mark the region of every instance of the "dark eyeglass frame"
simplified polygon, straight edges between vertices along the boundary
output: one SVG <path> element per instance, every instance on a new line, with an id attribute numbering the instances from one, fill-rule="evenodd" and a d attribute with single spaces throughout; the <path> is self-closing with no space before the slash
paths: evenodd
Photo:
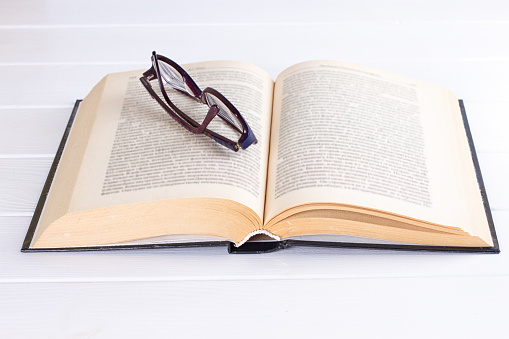
<path id="1" fill-rule="evenodd" d="M 195 134 L 204 134 L 220 144 L 234 151 L 238 151 L 240 148 L 245 149 L 251 145 L 257 143 L 257 139 L 245 120 L 237 109 L 223 95 L 213 88 L 207 87 L 202 91 L 186 71 L 176 63 L 170 59 L 158 54 L 154 51 L 152 54 L 152 67 L 144 73 L 140 80 L 149 93 L 171 117 L 189 131 Z M 159 66 L 159 60 L 163 61 L 171 66 L 179 73 L 183 80 L 185 85 L 189 88 L 193 95 L 173 86 L 174 89 L 184 94 L 194 98 L 201 103 L 209 106 L 209 110 L 201 124 L 194 120 L 179 109 L 175 105 L 170 99 L 164 87 L 163 78 Z M 234 141 L 208 129 L 207 126 L 216 115 L 226 123 L 241 134 L 239 141 Z M 209 103 L 206 98 L 206 93 L 209 93 L 221 101 L 237 119 L 241 127 L 241 130 L 231 122 L 219 115 L 220 108 L 217 105 Z M 157 80 L 163 96 L 164 100 L 157 95 L 149 81 Z"/>

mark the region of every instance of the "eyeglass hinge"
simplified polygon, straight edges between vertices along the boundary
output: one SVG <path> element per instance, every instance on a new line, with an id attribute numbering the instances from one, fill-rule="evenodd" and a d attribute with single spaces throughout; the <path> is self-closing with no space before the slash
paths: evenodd
<path id="1" fill-rule="evenodd" d="M 155 78 L 156 78 L 156 76 L 153 70 L 153 68 L 152 68 L 147 71 L 143 73 L 143 77 L 144 77 L 149 81 Z"/>

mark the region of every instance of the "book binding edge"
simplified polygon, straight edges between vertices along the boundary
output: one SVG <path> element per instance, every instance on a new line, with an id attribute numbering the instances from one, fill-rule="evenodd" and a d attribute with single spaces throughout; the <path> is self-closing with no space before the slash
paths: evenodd
<path id="1" fill-rule="evenodd" d="M 46 180 L 34 213 L 21 249 L 21 251 L 26 251 L 30 249 L 30 246 L 34 238 L 38 223 L 45 205 L 57 168 L 62 156 L 64 148 L 70 133 L 76 115 L 80 104 L 82 100 L 78 99 L 75 103 L 70 117 L 55 156 Z"/>
<path id="2" fill-rule="evenodd" d="M 473 139 L 468 121 L 464 104 L 464 101 L 460 99 L 459 104 L 465 130 L 468 141 L 472 159 L 475 170 L 479 188 L 483 203 L 486 216 L 490 230 L 491 235 L 493 243 L 492 251 L 495 253 L 500 253 L 500 248 L 495 228 L 490 206 L 489 203 L 481 172 L 476 150 L 474 144 Z"/>

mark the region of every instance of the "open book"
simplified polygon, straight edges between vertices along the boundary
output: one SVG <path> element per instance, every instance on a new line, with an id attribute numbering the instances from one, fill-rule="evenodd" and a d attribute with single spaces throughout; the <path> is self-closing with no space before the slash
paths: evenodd
<path id="1" fill-rule="evenodd" d="M 28 232 L 22 250 L 58 250 L 227 244 L 234 250 L 245 248 L 256 251 L 296 245 L 356 246 L 415 249 L 464 250 L 498 252 L 498 244 L 462 103 L 450 92 L 430 84 L 387 72 L 341 62 L 325 61 L 305 62 L 286 69 L 275 81 L 263 70 L 244 62 L 217 62 L 192 63 L 185 67 L 201 87 L 214 87 L 224 94 L 240 111 L 255 133 L 258 143 L 237 154 L 203 136 L 189 133 L 164 112 L 138 81 L 143 71 L 108 74 L 75 109 Z"/>

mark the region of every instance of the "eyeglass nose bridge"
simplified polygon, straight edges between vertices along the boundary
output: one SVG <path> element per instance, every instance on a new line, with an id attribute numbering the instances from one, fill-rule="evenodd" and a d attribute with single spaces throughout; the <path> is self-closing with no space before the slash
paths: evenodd
<path id="1" fill-rule="evenodd" d="M 199 134 L 203 132 L 212 120 L 216 117 L 220 110 L 218 106 L 216 105 L 212 105 L 209 109 L 207 114 L 201 125 L 196 129 L 192 132 Z"/>

